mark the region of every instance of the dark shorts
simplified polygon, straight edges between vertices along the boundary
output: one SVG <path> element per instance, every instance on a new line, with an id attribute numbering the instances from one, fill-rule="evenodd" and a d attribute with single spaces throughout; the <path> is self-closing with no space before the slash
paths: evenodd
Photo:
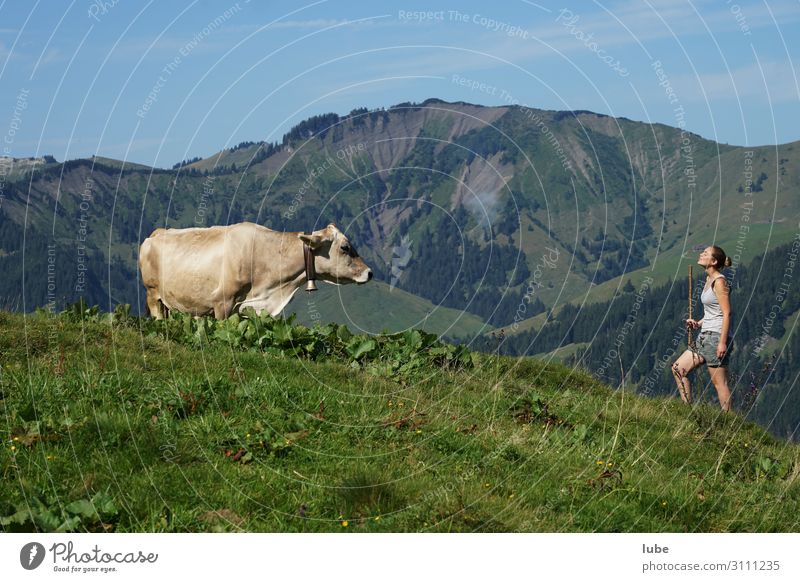
<path id="1" fill-rule="evenodd" d="M 717 348 L 720 338 L 720 333 L 712 331 L 702 331 L 697 338 L 696 345 L 697 352 L 703 357 L 708 367 L 724 367 L 728 365 L 729 356 L 733 349 L 732 339 L 728 338 L 726 352 L 721 360 L 717 356 Z"/>

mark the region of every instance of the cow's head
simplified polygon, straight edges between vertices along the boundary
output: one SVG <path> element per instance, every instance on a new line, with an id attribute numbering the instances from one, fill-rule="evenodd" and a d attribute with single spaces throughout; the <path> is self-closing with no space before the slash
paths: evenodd
<path id="1" fill-rule="evenodd" d="M 348 239 L 332 222 L 324 229 L 315 231 L 310 234 L 299 233 L 298 237 L 310 247 L 315 257 L 315 268 L 318 279 L 337 285 L 352 283 L 363 284 L 372 279 L 373 273 L 360 257 Z"/>

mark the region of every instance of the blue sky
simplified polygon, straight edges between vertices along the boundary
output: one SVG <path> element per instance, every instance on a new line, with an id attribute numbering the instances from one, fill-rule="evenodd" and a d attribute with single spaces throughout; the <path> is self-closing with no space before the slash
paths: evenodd
<path id="1" fill-rule="evenodd" d="M 679 125 L 710 139 L 738 145 L 762 145 L 800 140 L 800 2 L 796 0 L 739 1 L 715 0 L 649 0 L 536 2 L 525 0 L 498 2 L 445 1 L 353 2 L 331 0 L 308 3 L 283 1 L 137 2 L 126 0 L 0 1 L 0 127 L 5 155 L 20 157 L 51 154 L 61 161 L 95 154 L 165 167 L 190 157 L 208 155 L 243 141 L 278 141 L 291 126 L 312 115 L 330 111 L 344 114 L 357 107 L 375 108 L 433 97 L 489 105 L 516 103 L 548 110 L 584 109 L 637 120 Z"/>

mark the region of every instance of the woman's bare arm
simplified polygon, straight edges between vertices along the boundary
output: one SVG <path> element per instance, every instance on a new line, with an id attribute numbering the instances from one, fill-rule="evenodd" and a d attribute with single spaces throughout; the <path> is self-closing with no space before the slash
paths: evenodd
<path id="1" fill-rule="evenodd" d="M 717 297 L 722 315 L 722 328 L 720 334 L 720 347 L 724 346 L 723 350 L 727 351 L 727 340 L 731 322 L 731 311 L 729 286 L 725 278 L 721 277 L 715 282 L 714 291 Z"/>

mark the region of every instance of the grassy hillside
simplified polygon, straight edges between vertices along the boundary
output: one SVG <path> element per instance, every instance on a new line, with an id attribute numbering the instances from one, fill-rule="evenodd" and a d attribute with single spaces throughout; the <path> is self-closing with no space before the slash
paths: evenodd
<path id="1" fill-rule="evenodd" d="M 324 283 L 318 283 L 318 291 L 310 295 L 302 288 L 286 308 L 285 312 L 296 314 L 298 322 L 311 326 L 317 321 L 331 321 L 346 325 L 363 333 L 375 334 L 384 331 L 392 333 L 416 327 L 435 334 L 455 338 L 471 337 L 491 328 L 478 317 L 467 312 L 435 305 L 429 301 L 377 280 L 365 286 L 346 286 L 338 287 Z"/>
<path id="2" fill-rule="evenodd" d="M 425 335 L 408 333 L 398 349 L 408 359 L 398 367 L 385 337 L 373 338 L 374 346 L 331 326 L 313 332 L 276 323 L 230 320 L 223 324 L 181 318 L 165 324 L 125 316 L 16 315 L 0 311 L 0 406 L 3 410 L 0 468 L 7 486 L 0 489 L 0 529 L 8 531 L 367 531 L 794 531 L 800 505 L 800 451 L 735 416 L 724 418 L 702 404 L 691 410 L 675 399 L 644 399 L 606 387 L 581 372 L 537 361 L 473 354 L 459 370 L 446 347 L 428 343 Z M 264 351 L 241 347 L 260 344 Z"/>

